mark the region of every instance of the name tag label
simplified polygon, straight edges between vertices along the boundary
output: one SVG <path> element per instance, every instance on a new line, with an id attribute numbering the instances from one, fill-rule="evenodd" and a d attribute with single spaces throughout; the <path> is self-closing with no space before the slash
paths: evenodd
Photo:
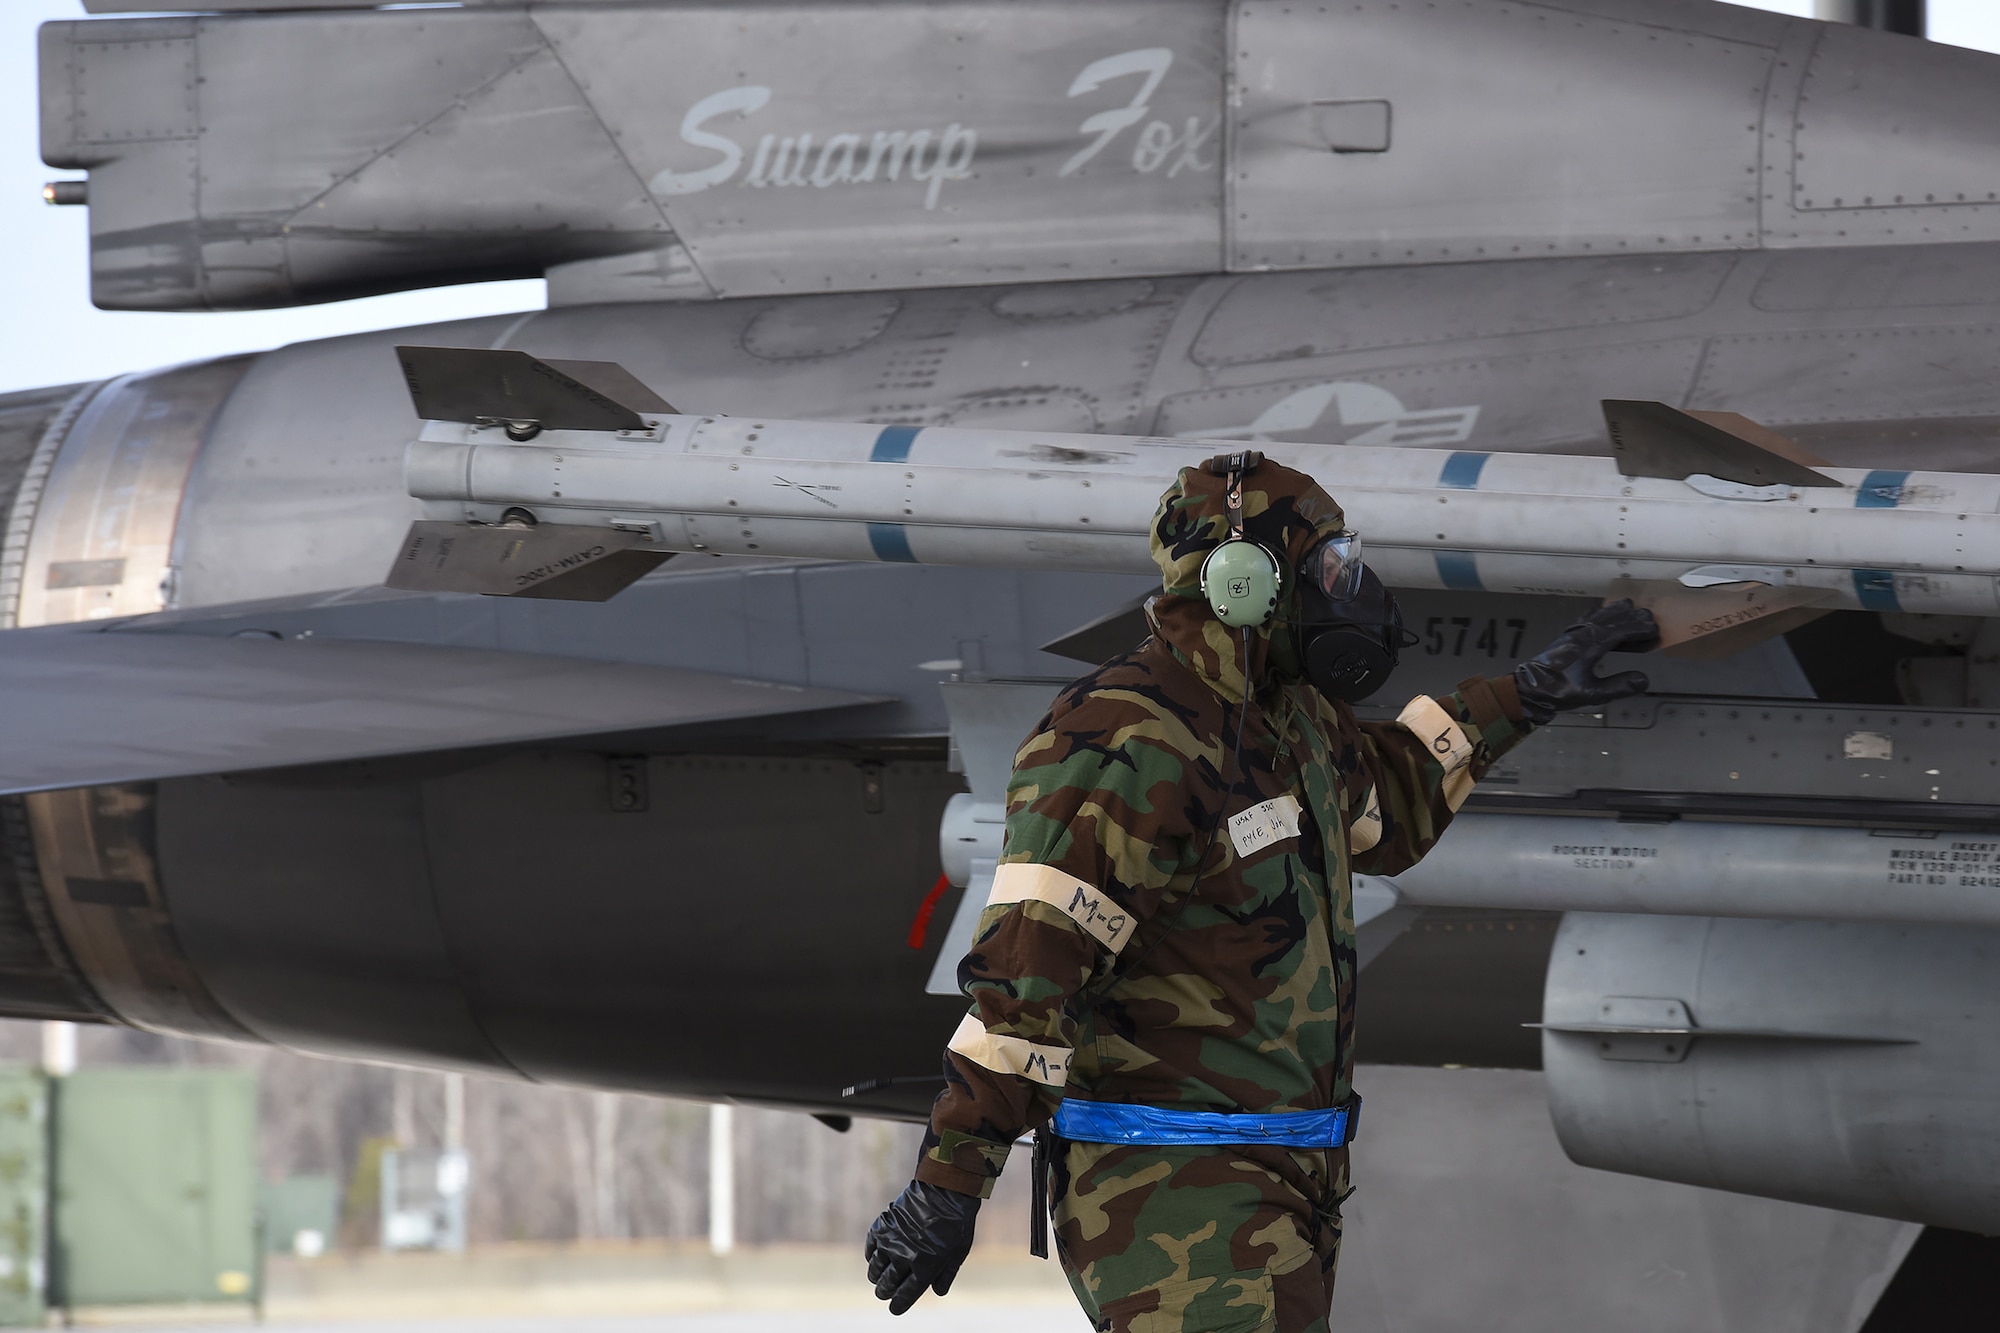
<path id="1" fill-rule="evenodd" d="M 1008 904 L 1036 899 L 1061 910 L 1112 952 L 1117 953 L 1130 941 L 1134 921 L 1100 890 L 1053 867 L 1029 862 L 999 865 L 986 904 Z"/>
<path id="2" fill-rule="evenodd" d="M 1471 767 L 1475 754 L 1473 745 L 1457 722 L 1433 698 L 1419 695 L 1409 703 L 1397 719 L 1399 724 L 1420 740 L 1445 771 L 1440 791 L 1449 810 L 1455 813 L 1464 803 L 1473 788 Z"/>
<path id="3" fill-rule="evenodd" d="M 1071 1052 L 1064 1047 L 1040 1043 L 1009 1034 L 989 1032 L 975 1011 L 964 1016 L 947 1047 L 989 1070 L 1024 1077 L 1051 1087 L 1060 1088 L 1065 1085 Z"/>
<path id="4" fill-rule="evenodd" d="M 1474 748 L 1457 721 L 1429 696 L 1418 696 L 1410 701 L 1397 720 L 1400 725 L 1417 737 L 1448 774 L 1454 774 L 1470 765 L 1474 756 Z"/>
<path id="5" fill-rule="evenodd" d="M 1228 823 L 1231 838 L 1239 858 L 1246 858 L 1285 839 L 1296 837 L 1299 831 L 1302 809 L 1297 799 L 1289 793 L 1263 802 L 1230 817 Z"/>

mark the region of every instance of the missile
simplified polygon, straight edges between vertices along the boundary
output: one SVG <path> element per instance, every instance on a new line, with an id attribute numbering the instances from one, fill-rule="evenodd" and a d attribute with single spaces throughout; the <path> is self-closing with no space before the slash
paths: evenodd
<path id="1" fill-rule="evenodd" d="M 2000 842 L 1985 834 L 1948 841 L 1923 833 L 1899 839 L 1879 829 L 1691 820 L 1646 825 L 1571 816 L 1464 813 L 1454 823 L 1452 832 L 1415 867 L 1385 883 L 1408 905 L 1798 920 L 2000 927 L 1999 872 Z"/>
<path id="2" fill-rule="evenodd" d="M 1392 905 L 1538 911 L 2000 927 L 2000 840 L 1978 833 L 1949 842 L 1918 832 L 1899 840 L 1879 829 L 1694 820 L 1642 825 L 1579 815 L 1494 814 L 1467 810 L 1456 815 L 1451 832 L 1419 864 L 1395 877 L 1360 877 L 1395 896 Z M 998 803 L 981 808 L 968 793 L 952 797 L 940 826 L 941 863 L 953 884 L 970 884 L 983 857 L 988 876 L 1001 851 L 1005 808 Z"/>
<path id="3" fill-rule="evenodd" d="M 425 506 L 389 577 L 390 586 L 569 595 L 550 583 L 549 558 L 585 565 L 615 556 L 699 552 L 769 557 L 1153 572 L 1147 541 L 1158 498 L 1179 469 L 1243 446 L 1241 442 L 689 415 L 628 405 L 631 376 L 609 363 L 543 363 L 518 352 L 398 348 L 424 427 L 406 455 L 407 488 Z M 1601 457 L 1283 443 L 1267 446 L 1272 457 L 1314 475 L 1343 506 L 1379 575 L 1391 586 L 1605 597 L 1646 589 L 1655 603 L 1681 596 L 1686 639 L 1785 610 L 1843 608 L 2000 616 L 2000 476 L 1833 468 L 1744 418 L 1634 402 L 1607 402 L 1612 453 Z M 602 575 L 582 596 L 606 595 Z"/>

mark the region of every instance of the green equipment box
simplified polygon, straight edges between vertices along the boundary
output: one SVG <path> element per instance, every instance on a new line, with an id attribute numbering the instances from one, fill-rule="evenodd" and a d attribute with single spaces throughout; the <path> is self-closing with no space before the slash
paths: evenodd
<path id="1" fill-rule="evenodd" d="M 262 1192 L 264 1247 L 268 1254 L 293 1254 L 307 1258 L 317 1257 L 333 1244 L 339 1223 L 340 1201 L 338 1183 L 329 1175 L 303 1175 L 265 1183 Z"/>
<path id="2" fill-rule="evenodd" d="M 257 1223 L 256 1084 L 253 1072 L 236 1069 L 123 1068 L 84 1069 L 54 1082 L 53 1229 L 49 1303 L 69 1308 L 96 1305 L 258 1300 L 261 1273 Z"/>

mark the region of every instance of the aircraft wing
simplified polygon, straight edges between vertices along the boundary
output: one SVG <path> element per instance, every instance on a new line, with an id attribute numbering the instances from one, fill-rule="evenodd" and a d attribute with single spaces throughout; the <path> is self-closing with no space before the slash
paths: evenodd
<path id="1" fill-rule="evenodd" d="M 854 706 L 875 702 L 867 696 L 686 670 L 477 649 L 338 639 L 144 632 L 65 628 L 0 631 L 0 794 L 288 766 L 627 731 Z"/>

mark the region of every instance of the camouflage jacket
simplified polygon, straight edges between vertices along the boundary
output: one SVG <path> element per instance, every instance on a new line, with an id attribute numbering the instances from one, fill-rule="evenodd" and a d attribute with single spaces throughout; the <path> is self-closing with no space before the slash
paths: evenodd
<path id="1" fill-rule="evenodd" d="M 1364 723 L 1293 675 L 1283 632 L 1230 633 L 1197 595 L 1200 560 L 1223 534 L 1219 479 L 1188 469 L 1163 500 L 1153 539 L 1166 590 L 1149 608 L 1152 637 L 1066 688 L 1015 757 L 1003 855 L 959 980 L 973 1003 L 945 1052 L 946 1087 L 934 1104 L 917 1178 L 965 1193 L 988 1194 L 1016 1137 L 1048 1120 L 1063 1096 L 1225 1111 L 1313 1110 L 1340 1104 L 1351 1094 L 1356 957 L 1351 872 L 1390 875 L 1412 866 L 1435 842 L 1480 775 L 1527 732 L 1510 677 L 1468 680 L 1451 696 L 1415 698 L 1394 723 Z M 1310 478 L 1266 461 L 1246 487 L 1246 532 L 1295 562 L 1316 536 L 1341 527 L 1341 511 Z"/>

